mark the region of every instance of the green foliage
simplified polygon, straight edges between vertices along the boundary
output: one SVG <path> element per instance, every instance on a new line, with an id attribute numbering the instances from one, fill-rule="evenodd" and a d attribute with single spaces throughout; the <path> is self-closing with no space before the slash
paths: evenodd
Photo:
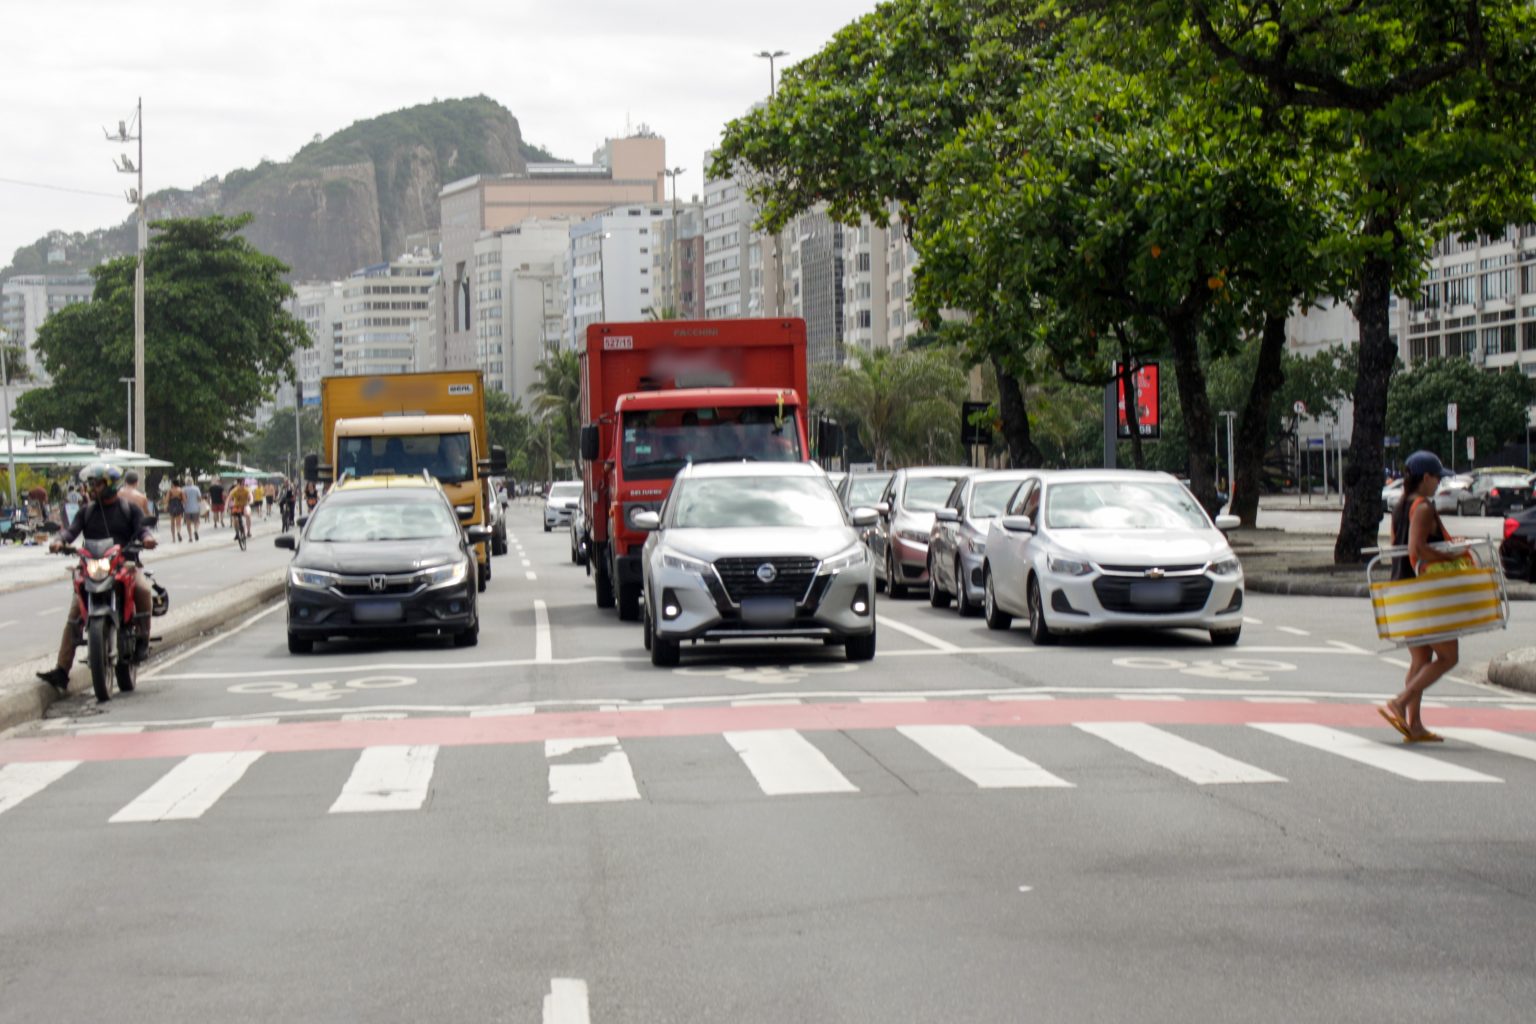
<path id="1" fill-rule="evenodd" d="M 1463 461 L 1465 437 L 1475 437 L 1480 451 L 1489 452 L 1524 438 L 1529 406 L 1536 401 L 1536 382 L 1519 372 L 1488 373 L 1461 359 L 1435 359 L 1394 375 L 1388 395 L 1387 430 L 1400 438 L 1399 453 L 1404 454 L 1421 449 L 1435 451 L 1447 465 Z M 1446 405 L 1455 402 L 1458 407 L 1457 458 L 1452 458 L 1451 437 L 1446 428 Z"/>
<path id="2" fill-rule="evenodd" d="M 272 472 L 282 472 L 296 479 L 302 469 L 303 454 L 321 451 L 322 439 L 319 406 L 310 406 L 299 411 L 299 442 L 296 450 L 294 412 L 292 407 L 278 409 L 263 428 L 251 431 L 239 445 L 238 451 L 242 463 Z"/>
<path id="3" fill-rule="evenodd" d="M 294 351 L 309 344 L 307 330 L 285 310 L 292 291 L 281 276 L 288 270 L 282 263 L 253 249 L 239 234 L 251 217 L 158 220 L 146 254 L 145 321 L 147 443 L 151 453 L 186 468 L 209 469 L 225 454 L 235 451 L 255 410 L 289 371 Z M 133 288 L 135 259 L 125 256 L 97 267 L 92 300 L 68 306 L 43 323 L 36 346 L 53 385 L 24 394 L 17 402 L 15 419 L 23 429 L 50 430 L 61 426 L 87 437 L 125 422 L 125 389 L 118 378 L 133 375 Z"/>
<path id="4" fill-rule="evenodd" d="M 535 367 L 538 377 L 530 391 L 534 396 L 532 411 L 541 422 L 547 424 L 555 445 L 555 461 L 574 460 L 578 453 L 580 421 L 580 356 L 576 350 L 558 350 L 551 353 Z"/>
<path id="5" fill-rule="evenodd" d="M 950 353 L 933 349 L 907 350 L 895 353 L 884 350 L 861 354 L 826 380 L 819 390 L 821 406 L 853 432 L 878 465 L 943 464 L 964 459 L 959 440 L 961 406 L 966 394 L 966 380 Z"/>
<path id="6" fill-rule="evenodd" d="M 503 447 L 507 454 L 509 475 L 517 479 L 524 480 L 542 478 L 544 470 L 542 465 L 537 466 L 529 451 L 529 440 L 536 429 L 535 423 L 519 401 L 501 391 L 488 391 L 486 395 L 486 413 L 490 445 Z"/>
<path id="7" fill-rule="evenodd" d="M 26 354 L 22 346 L 7 344 L 0 347 L 0 360 L 3 360 L 4 379 L 13 384 L 29 380 L 31 375 L 27 365 Z"/>

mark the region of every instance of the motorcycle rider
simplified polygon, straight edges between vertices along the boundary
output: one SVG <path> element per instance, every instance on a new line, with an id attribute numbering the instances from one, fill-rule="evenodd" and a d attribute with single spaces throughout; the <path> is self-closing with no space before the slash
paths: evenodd
<path id="1" fill-rule="evenodd" d="M 87 466 L 79 473 L 91 499 L 77 513 L 75 520 L 53 538 L 49 545 L 50 552 L 55 553 L 82 535 L 88 540 L 110 539 L 120 546 L 137 541 L 148 550 L 157 546 L 156 538 L 144 521 L 144 514 L 138 507 L 121 499 L 120 492 L 124 474 L 118 466 L 98 462 Z M 62 693 L 67 693 L 69 674 L 74 662 L 80 634 L 80 606 L 72 592 L 56 666 L 36 675 Z M 135 566 L 133 570 L 135 615 L 134 628 L 147 638 L 152 606 L 151 588 L 143 573 Z"/>

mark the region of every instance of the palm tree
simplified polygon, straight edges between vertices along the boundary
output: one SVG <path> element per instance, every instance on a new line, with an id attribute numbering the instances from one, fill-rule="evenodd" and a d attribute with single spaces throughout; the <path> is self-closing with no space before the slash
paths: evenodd
<path id="1" fill-rule="evenodd" d="M 860 442 L 883 469 L 895 462 L 936 462 L 952 459 L 958 450 L 960 409 L 965 393 L 965 378 L 951 350 L 923 349 L 894 353 L 884 349 L 862 354 L 838 371 L 828 387 L 827 403 L 843 421 L 855 424 Z"/>
<path id="2" fill-rule="evenodd" d="M 580 356 L 575 350 L 555 350 L 535 367 L 539 379 L 529 389 L 533 395 L 532 410 L 539 418 L 549 422 L 561 444 L 563 458 L 576 459 L 580 424 Z"/>

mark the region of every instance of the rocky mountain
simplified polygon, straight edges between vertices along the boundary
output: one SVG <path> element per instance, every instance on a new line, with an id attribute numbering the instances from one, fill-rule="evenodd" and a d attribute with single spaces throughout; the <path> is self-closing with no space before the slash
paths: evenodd
<path id="1" fill-rule="evenodd" d="M 188 190 L 167 190 L 148 197 L 149 218 L 252 212 L 256 217 L 245 233 L 253 245 L 289 264 L 293 281 L 334 279 L 404 252 L 409 237 L 439 227 L 438 194 L 443 184 L 473 175 L 522 172 L 529 160 L 551 161 L 550 154 L 523 141 L 517 119 L 499 103 L 483 96 L 467 99 L 436 101 L 358 122 L 326 139 L 318 136 L 286 162 L 264 162 L 254 168 L 237 170 Z M 86 234 L 53 233 L 19 250 L 0 279 L 20 273 L 59 273 L 90 268 L 105 258 L 134 251 L 132 218 L 124 224 Z M 49 262 L 49 252 L 64 251 L 66 263 Z"/>

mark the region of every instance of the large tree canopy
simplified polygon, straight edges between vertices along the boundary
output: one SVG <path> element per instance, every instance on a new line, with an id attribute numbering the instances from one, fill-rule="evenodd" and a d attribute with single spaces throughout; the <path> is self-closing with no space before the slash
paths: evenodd
<path id="1" fill-rule="evenodd" d="M 1394 376 L 1388 396 L 1387 429 L 1400 437 L 1399 453 L 1425 449 L 1436 452 L 1448 466 L 1463 462 L 1462 453 L 1453 453 L 1447 425 L 1447 405 L 1454 402 L 1458 407 L 1458 439 L 1463 444 L 1468 436 L 1476 438 L 1479 452 L 1493 453 L 1508 442 L 1524 440 L 1528 408 L 1536 398 L 1536 382 L 1521 373 L 1487 373 L 1461 358 L 1432 360 Z"/>
<path id="2" fill-rule="evenodd" d="M 294 350 L 309 345 L 307 330 L 284 306 L 293 293 L 283 279 L 288 267 L 251 247 L 239 233 L 252 216 L 157 220 L 146 254 L 145 299 L 146 422 L 147 450 L 181 468 L 212 469 L 221 457 L 235 451 L 258 404 L 268 399 L 291 365 Z M 125 388 L 119 379 L 133 374 L 135 257 L 122 257 L 95 268 L 93 299 L 64 308 L 41 325 L 36 347 L 53 384 L 23 395 L 17 402 L 16 421 L 24 429 L 43 430 L 64 427 L 87 437 L 114 429 L 125 420 Z"/>

